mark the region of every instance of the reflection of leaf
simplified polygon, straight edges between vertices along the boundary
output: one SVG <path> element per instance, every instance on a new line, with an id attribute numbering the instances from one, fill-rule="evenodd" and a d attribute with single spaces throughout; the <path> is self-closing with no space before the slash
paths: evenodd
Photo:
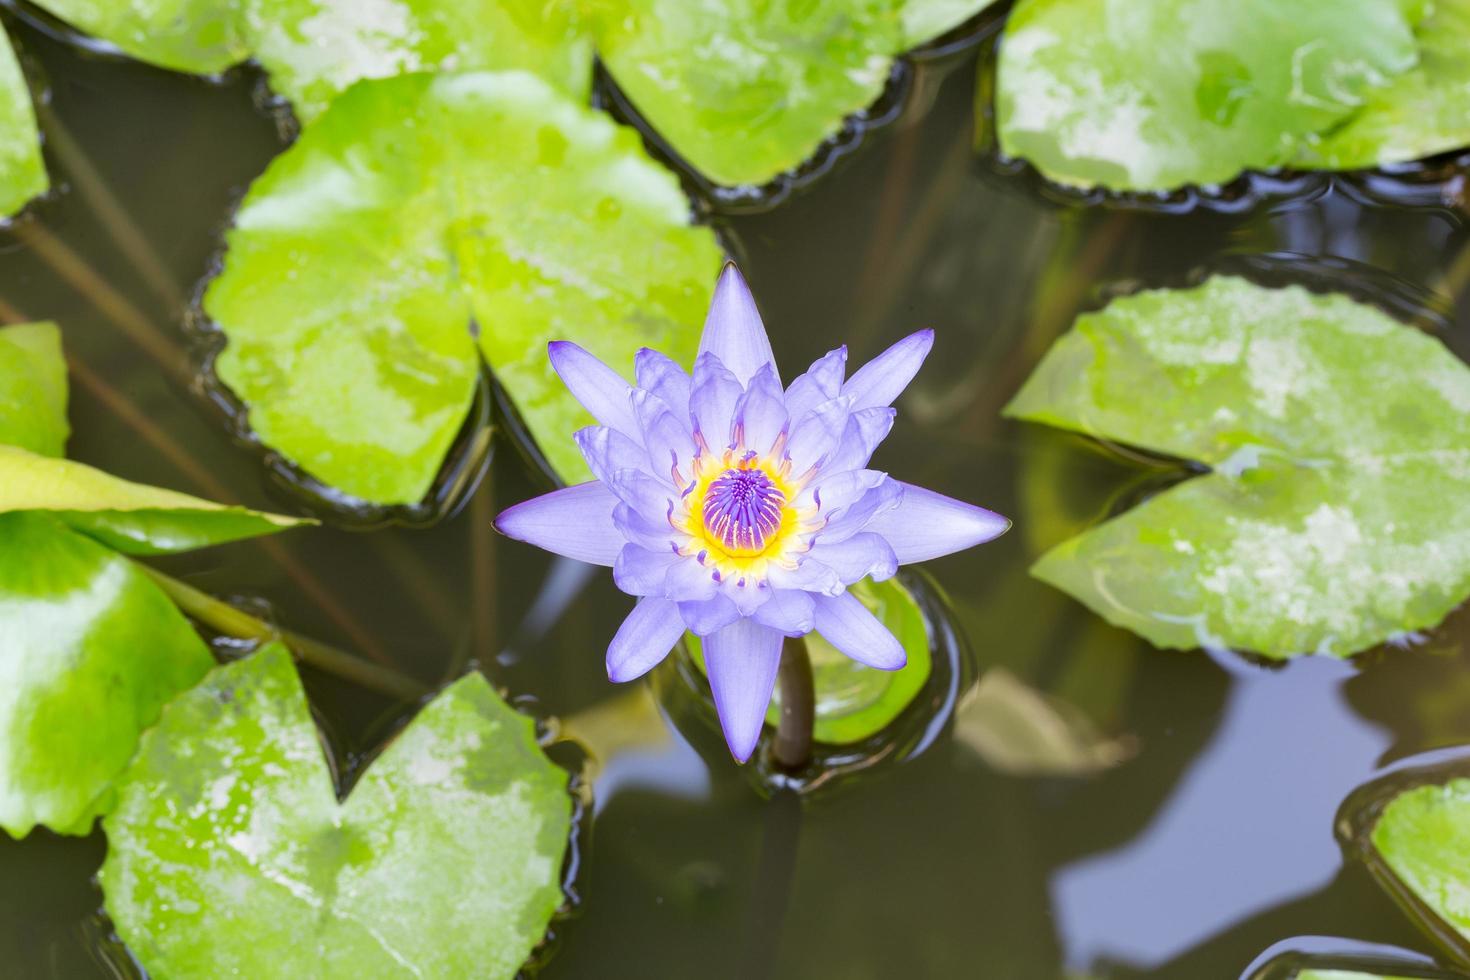
<path id="1" fill-rule="evenodd" d="M 61 346 L 59 331 L 53 323 L 33 323 L 0 328 L 0 445 L 16 446 L 47 456 L 62 456 L 69 431 L 66 414 L 67 400 L 66 368 Z M 0 494 L 4 493 L 6 480 L 0 478 Z"/>
<path id="2" fill-rule="evenodd" d="M 113 44 L 134 57 L 175 70 L 213 75 L 252 55 L 269 72 L 272 89 L 292 102 L 299 118 L 308 120 L 321 112 L 332 98 L 356 81 L 417 71 L 499 69 L 531 69 L 575 98 L 585 98 L 590 85 L 592 57 L 590 40 L 576 20 L 574 5 L 560 0 L 169 0 L 163 3 L 103 2 L 96 0 L 38 0 L 39 5 L 84 31 Z"/>
<path id="3" fill-rule="evenodd" d="M 1131 757 L 1136 749 L 1130 740 L 1104 738 L 1085 715 L 1061 700 L 1049 698 L 1025 684 L 1003 668 L 991 668 L 960 703 L 955 720 L 955 739 L 975 751 L 988 765 L 1005 773 L 1028 775 L 1083 775 L 1109 768 Z"/>
<path id="4" fill-rule="evenodd" d="M 1134 4 L 1099 3 L 1094 0 L 1019 0 L 1010 16 L 1000 53 L 996 86 L 997 130 L 1003 152 L 1028 159 L 1048 178 L 1063 183 L 1120 190 L 1167 190 L 1187 184 L 1221 184 L 1247 169 L 1265 169 L 1289 163 L 1318 135 L 1351 118 L 1378 87 L 1415 66 L 1417 56 L 1409 6 L 1400 0 L 1354 0 L 1341 4 L 1314 0 L 1157 0 Z"/>
<path id="5" fill-rule="evenodd" d="M 46 513 L 0 513 L 0 709 L 0 827 L 21 837 L 39 822 L 62 833 L 87 833 L 94 816 L 106 807 L 105 791 L 132 754 L 140 731 L 155 720 L 162 705 L 203 676 L 213 664 L 209 651 L 190 625 L 142 571 L 125 558 L 72 531 Z"/>
<path id="6" fill-rule="evenodd" d="M 561 867 L 571 828 L 567 775 L 540 752 L 532 722 L 503 703 L 479 674 L 466 676 L 437 696 L 369 768 L 340 805 L 297 676 L 285 649 L 273 646 L 216 672 L 167 708 L 158 726 L 143 738 L 136 759 L 119 785 L 119 806 L 104 820 L 110 849 L 100 875 L 108 910 L 122 938 L 153 976 L 514 977 L 562 901 Z"/>
<path id="7" fill-rule="evenodd" d="M 11 216 L 33 197 L 46 191 L 49 183 L 42 157 L 35 114 L 27 84 L 13 50 L 4 38 L 0 36 L 0 217 Z"/>
<path id="8" fill-rule="evenodd" d="M 1299 288 L 1268 290 L 1238 279 L 1216 278 L 1193 290 L 1144 292 L 1083 317 L 1058 341 L 1007 409 L 1007 414 L 1206 463 L 1215 470 L 1159 494 L 1123 515 L 1052 549 L 1033 567 L 1034 574 L 1077 597 L 1103 616 L 1163 646 L 1229 645 L 1278 658 L 1313 651 L 1345 656 L 1406 631 L 1434 626 L 1470 592 L 1470 494 L 1470 372 L 1438 342 L 1346 297 L 1313 295 Z"/>
<path id="9" fill-rule="evenodd" d="M 823 140 L 839 132 L 845 117 L 871 106 L 886 86 L 894 56 L 949 29 L 995 0 L 816 0 L 800 3 L 762 3 L 751 0 L 624 0 L 609 5 L 597 24 L 598 54 L 644 118 L 692 167 L 719 185 L 763 184 L 809 159 Z"/>
<path id="10" fill-rule="evenodd" d="M 1420 53 L 1418 66 L 1368 94 L 1366 103 L 1348 123 L 1306 149 L 1298 165 L 1330 169 L 1362 168 L 1412 160 L 1470 145 L 1470 112 L 1466 112 L 1466 95 L 1470 90 L 1470 0 L 1434 0 L 1429 16 L 1420 23 L 1415 31 Z"/>
<path id="11" fill-rule="evenodd" d="M 229 338 L 217 365 L 220 376 L 247 404 L 256 434 L 320 479 L 356 497 L 379 503 L 417 502 L 426 492 L 470 406 L 479 369 L 476 341 L 551 462 L 569 482 L 587 474 L 570 434 L 590 420 L 555 379 L 544 350 L 549 339 L 572 339 L 611 363 L 626 363 L 640 346 L 656 347 L 689 364 L 720 256 L 709 229 L 689 227 L 687 202 L 673 176 L 647 159 L 635 132 L 569 100 L 529 74 L 414 75 L 358 85 L 334 103 L 255 183 L 236 216 L 224 269 L 206 293 L 205 308 Z"/>
<path id="12" fill-rule="evenodd" d="M 884 730 L 920 693 L 932 672 L 932 658 L 922 610 L 907 589 L 893 578 L 879 583 L 864 579 L 849 589 L 899 640 L 907 654 L 907 666 L 896 671 L 883 671 L 862 665 L 841 653 L 815 631 L 804 638 L 812 665 L 816 700 L 813 732 L 815 741 L 836 746 L 860 742 Z M 695 664 L 704 671 L 701 640 L 691 634 L 686 638 Z M 774 727 L 780 719 L 780 689 L 773 694 L 766 721 Z"/>

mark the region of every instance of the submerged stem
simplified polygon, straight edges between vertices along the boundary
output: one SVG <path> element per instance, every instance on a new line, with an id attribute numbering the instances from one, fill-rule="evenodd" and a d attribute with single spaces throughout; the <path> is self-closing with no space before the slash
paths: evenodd
<path id="1" fill-rule="evenodd" d="M 139 567 L 188 615 L 222 634 L 239 639 L 282 642 L 306 664 L 402 700 L 414 701 L 429 693 L 425 685 L 400 673 L 311 639 L 280 629 L 149 566 L 139 563 Z"/>
<path id="2" fill-rule="evenodd" d="M 780 689 L 780 717 L 772 749 L 772 757 L 776 764 L 787 770 L 800 770 L 811 761 L 815 707 L 814 679 L 805 641 L 803 637 L 788 637 L 784 643 L 778 674 Z"/>

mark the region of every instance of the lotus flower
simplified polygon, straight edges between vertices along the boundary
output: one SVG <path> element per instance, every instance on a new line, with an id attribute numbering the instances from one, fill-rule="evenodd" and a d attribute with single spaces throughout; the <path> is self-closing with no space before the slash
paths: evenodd
<path id="1" fill-rule="evenodd" d="M 757 743 L 776 678 L 784 639 L 816 631 L 836 649 L 871 668 L 898 670 L 907 661 L 901 643 L 846 589 L 863 578 L 887 579 L 902 565 L 938 557 L 994 539 L 1010 524 L 997 514 L 891 478 L 866 466 L 895 420 L 891 404 L 916 373 L 933 344 L 933 331 L 911 334 L 847 379 L 845 346 L 826 354 L 784 389 L 752 294 L 735 265 L 729 264 L 718 281 L 692 374 L 655 350 L 641 349 L 635 357 L 636 386 L 572 342 L 550 343 L 550 362 L 571 393 L 599 423 L 574 435 L 595 479 L 510 507 L 495 522 L 502 533 L 563 556 L 612 567 L 616 585 L 639 600 L 607 648 L 607 671 L 614 683 L 637 679 L 665 658 L 687 629 L 703 638 L 708 677 L 727 744 L 738 762 L 747 760 Z"/>

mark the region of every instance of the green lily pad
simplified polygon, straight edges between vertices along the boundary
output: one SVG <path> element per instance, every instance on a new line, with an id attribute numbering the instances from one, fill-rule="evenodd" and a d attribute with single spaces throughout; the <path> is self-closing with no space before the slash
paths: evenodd
<path id="1" fill-rule="evenodd" d="M 145 3 L 104 0 L 39 0 L 39 5 L 83 31 L 111 43 L 135 58 L 179 71 L 214 74 L 252 56 L 269 72 L 271 88 L 289 101 L 303 122 L 317 116 L 336 95 L 360 80 L 423 71 L 523 69 L 536 72 L 574 98 L 585 99 L 591 87 L 592 47 L 574 4 L 555 0 L 168 0 Z"/>
<path id="2" fill-rule="evenodd" d="M 1147 502 L 1049 550 L 1032 569 L 1033 574 L 1076 597 L 1102 616 L 1164 647 L 1228 646 L 1279 659 L 1307 651 L 1342 656 L 1438 623 L 1470 593 L 1470 371 L 1437 341 L 1345 296 L 1312 294 L 1301 288 L 1269 289 L 1224 276 L 1192 289 L 1142 292 L 1079 318 L 1073 330 L 1057 340 L 1005 414 L 1205 464 L 1212 471 L 1159 493 Z"/>
<path id="3" fill-rule="evenodd" d="M 0 445 L 0 514 L 27 511 L 49 511 L 71 527 L 118 550 L 133 554 L 156 554 L 183 551 L 276 532 L 311 521 L 214 503 L 170 490 L 129 482 L 77 462 L 36 454 L 14 446 Z"/>
<path id="4" fill-rule="evenodd" d="M 988 7 L 993 0 L 820 0 L 797 3 L 764 3 L 751 0 L 625 0 L 603 7 L 595 25 L 599 57 L 646 121 L 685 161 L 710 180 L 723 185 L 761 185 L 809 160 L 823 141 L 839 132 L 847 116 L 870 107 L 884 90 L 895 57 Z"/>
<path id="5" fill-rule="evenodd" d="M 1371 843 L 1379 859 L 1428 910 L 1463 939 L 1470 943 L 1470 822 L 1470 778 L 1454 778 L 1442 784 L 1421 785 L 1405 790 L 1386 804 L 1371 831 Z"/>
<path id="6" fill-rule="evenodd" d="M 100 877 L 108 912 L 125 942 L 153 977 L 513 977 L 542 937 L 562 899 L 561 871 L 572 823 L 568 776 L 541 753 L 531 720 L 505 705 L 478 673 L 463 678 L 436 697 L 370 766 L 345 801 L 341 803 L 289 654 L 275 644 L 215 672 L 167 708 L 119 785 L 119 805 L 104 821 L 109 850 Z"/>
<path id="7" fill-rule="evenodd" d="M 889 726 L 919 694 L 933 672 L 928 635 L 922 612 L 911 593 L 895 579 L 878 582 L 863 580 L 849 589 L 898 639 L 907 653 L 907 665 L 896 671 L 883 671 L 868 667 L 844 655 L 814 631 L 805 637 L 813 672 L 815 695 L 814 740 L 828 745 L 845 745 L 864 741 Z M 688 633 L 686 639 L 692 658 L 701 672 L 705 671 L 702 644 L 698 637 Z M 767 713 L 767 723 L 776 726 L 780 717 L 780 692 L 778 687 Z"/>
<path id="8" fill-rule="evenodd" d="M 1470 112 L 1466 112 L 1466 93 L 1470 91 L 1470 0 L 1433 0 L 1429 15 L 1414 30 L 1419 52 L 1418 65 L 1368 94 L 1366 104 L 1345 124 L 1304 149 L 1297 162 L 1301 166 L 1333 170 L 1364 168 L 1409 161 L 1470 145 Z"/>
<path id="9" fill-rule="evenodd" d="M 58 329 L 53 323 L 42 322 L 0 328 L 0 445 L 12 445 L 46 456 L 62 456 L 68 435 L 66 367 Z"/>
<path id="10" fill-rule="evenodd" d="M 1236 0 L 1151 0 L 1145 3 L 1111 4 L 1085 0 L 1018 0 L 1009 18 L 1000 53 L 996 82 L 997 130 L 1002 151 L 1029 160 L 1049 179 L 1066 184 L 1122 191 L 1152 191 L 1228 182 L 1243 171 L 1292 164 L 1317 137 L 1350 120 L 1420 59 L 1413 29 L 1424 5 L 1396 0 Z"/>
<path id="11" fill-rule="evenodd" d="M 36 118 L 27 84 L 14 52 L 6 40 L 0 38 L 0 218 L 16 214 L 30 199 L 48 190 L 49 183 L 42 156 Z"/>
<path id="12" fill-rule="evenodd" d="M 574 340 L 612 364 L 627 364 L 638 347 L 651 346 L 691 364 L 720 256 L 711 231 L 689 225 L 689 205 L 674 177 L 647 158 L 638 135 L 524 73 L 415 75 L 359 84 L 335 102 L 254 184 L 236 216 L 223 269 L 207 290 L 203 305 L 229 339 L 216 369 L 248 407 L 250 423 L 261 439 L 327 484 L 360 499 L 384 504 L 416 502 L 425 495 L 470 407 L 483 353 L 556 470 L 570 483 L 589 475 L 570 434 L 590 421 L 549 368 L 545 344 L 554 339 Z"/>
<path id="13" fill-rule="evenodd" d="M 71 530 L 51 515 L 40 513 L 0 513 L 0 753 L 0 827 L 19 838 L 39 823 L 61 833 L 87 833 L 95 816 L 108 808 L 109 787 L 133 754 L 140 731 L 155 722 L 164 703 L 199 680 L 214 664 L 207 647 L 180 613 L 143 572 L 124 557 Z"/>

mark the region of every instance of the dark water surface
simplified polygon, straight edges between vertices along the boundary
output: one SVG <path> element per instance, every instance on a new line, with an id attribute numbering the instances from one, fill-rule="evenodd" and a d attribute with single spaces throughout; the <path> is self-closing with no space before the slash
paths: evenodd
<path id="1" fill-rule="evenodd" d="M 788 375 L 842 341 L 860 363 L 914 328 L 935 327 L 939 340 L 875 465 L 1014 517 L 1017 528 L 996 543 L 929 565 L 971 646 L 975 673 L 999 664 L 1083 710 L 1106 732 L 1136 737 L 1137 756 L 1093 779 L 1002 776 L 965 745 L 945 737 L 913 762 L 875 769 L 800 807 L 765 802 L 708 737 L 686 738 L 649 713 L 647 686 L 612 688 L 604 678 L 603 649 L 630 605 L 609 579 L 492 535 L 488 521 L 497 508 L 543 489 L 512 444 L 496 440 L 497 465 L 462 513 L 427 530 L 313 530 L 167 560 L 166 569 L 219 596 L 244 597 L 299 632 L 390 659 L 402 670 L 434 684 L 474 661 L 512 695 L 527 695 L 606 751 L 576 887 L 582 900 L 542 975 L 548 978 L 624 977 L 1236 977 L 1266 947 L 1295 935 L 1324 934 L 1432 951 L 1361 866 L 1344 863 L 1332 832 L 1337 804 L 1394 759 L 1470 741 L 1469 617 L 1458 615 L 1414 651 L 1373 651 L 1351 664 L 1308 658 L 1272 671 L 1236 658 L 1154 650 L 1025 574 L 1046 546 L 1146 494 L 1155 472 L 1076 439 L 1001 420 L 997 413 L 1055 336 L 1120 285 L 1173 285 L 1230 253 L 1293 252 L 1365 262 L 1447 302 L 1455 258 L 1470 239 L 1451 211 L 1379 204 L 1321 183 L 1314 195 L 1170 215 L 1053 202 L 1025 174 L 1007 176 L 974 155 L 971 103 L 979 50 L 917 68 L 907 108 L 829 175 L 772 212 L 719 219 L 762 304 L 777 354 Z M 252 98 L 260 79 L 246 70 L 215 84 L 82 53 L 10 17 L 8 25 L 52 93 L 45 127 L 52 175 L 70 187 L 0 236 L 0 296 L 10 317 L 58 319 L 74 366 L 71 456 L 126 477 L 265 507 L 296 508 L 252 451 L 232 442 L 218 413 L 169 371 L 191 371 L 183 318 L 195 285 L 207 272 L 232 203 L 284 144 L 276 120 Z M 37 833 L 22 843 L 0 840 L 0 975 L 67 978 L 116 975 L 93 875 L 105 844 Z M 406 708 L 308 671 L 309 692 L 348 776 L 405 717 Z M 94 187 L 120 200 L 146 251 L 118 242 Z M 1462 356 L 1470 355 L 1470 326 L 1462 315 L 1442 336 Z M 1282 279 L 1318 275 L 1288 265 Z"/>

